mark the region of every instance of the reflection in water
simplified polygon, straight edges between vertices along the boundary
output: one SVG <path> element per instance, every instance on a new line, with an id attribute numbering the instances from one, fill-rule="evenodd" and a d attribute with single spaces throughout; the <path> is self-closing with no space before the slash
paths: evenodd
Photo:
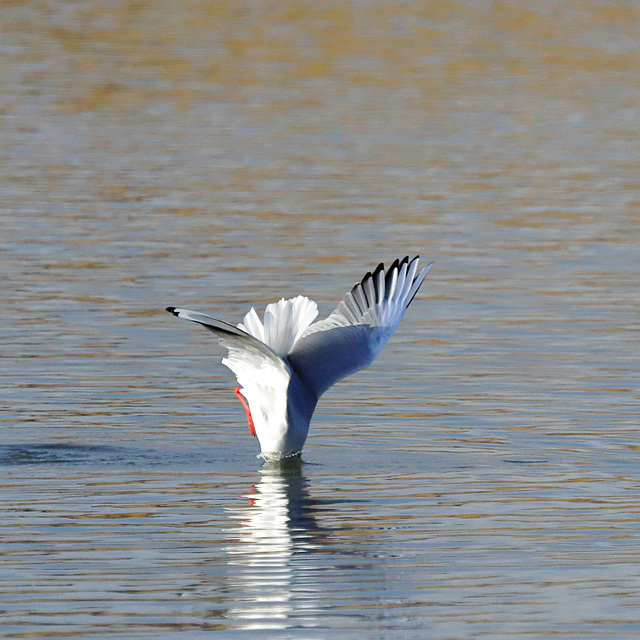
<path id="1" fill-rule="evenodd" d="M 248 629 L 291 627 L 291 619 L 295 613 L 296 624 L 300 624 L 307 616 L 316 617 L 317 605 L 314 599 L 315 586 L 311 574 L 322 566 L 314 563 L 314 555 L 320 553 L 327 538 L 315 519 L 317 508 L 308 491 L 308 481 L 302 474 L 300 460 L 287 467 L 264 466 L 261 471 L 262 479 L 249 493 L 248 505 L 233 509 L 230 515 L 237 523 L 232 530 L 233 541 L 226 549 L 229 555 L 230 580 L 234 583 L 235 591 L 246 594 L 245 600 L 228 610 L 228 615 L 242 622 L 242 627 Z"/>

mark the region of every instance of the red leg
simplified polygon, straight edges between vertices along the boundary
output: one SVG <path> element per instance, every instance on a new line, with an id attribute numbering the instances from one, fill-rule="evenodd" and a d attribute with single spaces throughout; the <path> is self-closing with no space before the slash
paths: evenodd
<path id="1" fill-rule="evenodd" d="M 250 433 L 254 436 L 256 436 L 255 429 L 252 418 L 249 406 L 245 398 L 241 392 L 241 387 L 236 387 L 234 390 L 236 395 L 240 400 L 245 409 L 249 427 Z"/>

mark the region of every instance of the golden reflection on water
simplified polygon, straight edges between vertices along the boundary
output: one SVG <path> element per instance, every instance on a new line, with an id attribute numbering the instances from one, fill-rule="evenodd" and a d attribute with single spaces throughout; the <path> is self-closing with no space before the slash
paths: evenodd
<path id="1" fill-rule="evenodd" d="M 55 90 L 64 87 L 66 95 L 59 95 L 59 104 L 80 111 L 107 107 L 138 108 L 146 101 L 167 100 L 184 109 L 212 92 L 243 101 L 241 88 L 261 86 L 279 90 L 253 106 L 254 117 L 273 119 L 280 110 L 321 103 L 326 90 L 382 87 L 399 90 L 398 101 L 412 106 L 402 117 L 431 114 L 443 108 L 441 101 L 460 91 L 475 94 L 483 78 L 492 78 L 500 95 L 508 84 L 510 102 L 497 101 L 487 107 L 533 122 L 519 96 L 567 97 L 565 104 L 554 102 L 552 107 L 565 111 L 580 90 L 586 102 L 592 77 L 612 81 L 614 72 L 624 72 L 638 86 L 640 55 L 633 44 L 638 35 L 638 9 L 629 6 L 570 3 L 480 3 L 434 1 L 421 3 L 363 5 L 333 2 L 316 5 L 289 1 L 277 4 L 224 2 L 134 3 L 129 2 L 54 4 L 47 8 L 29 2 L 3 8 L 4 28 L 15 33 L 20 43 L 27 44 L 34 62 L 55 61 L 45 72 L 36 68 L 28 77 L 33 84 L 46 83 Z M 625 103 L 634 105 L 630 86 Z M 31 30 L 20 28 L 28 16 Z M 314 86 L 316 81 L 332 81 Z"/>

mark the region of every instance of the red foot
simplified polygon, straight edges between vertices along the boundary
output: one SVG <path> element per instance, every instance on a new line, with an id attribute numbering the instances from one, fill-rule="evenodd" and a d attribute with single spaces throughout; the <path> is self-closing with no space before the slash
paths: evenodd
<path id="1" fill-rule="evenodd" d="M 256 436 L 256 433 L 249 406 L 245 398 L 241 392 L 241 387 L 237 387 L 233 390 L 241 402 L 245 409 L 248 422 L 249 428 L 251 435 Z"/>

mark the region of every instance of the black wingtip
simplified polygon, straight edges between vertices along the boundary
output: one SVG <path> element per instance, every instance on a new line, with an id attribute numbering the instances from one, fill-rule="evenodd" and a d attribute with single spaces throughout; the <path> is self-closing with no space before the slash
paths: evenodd
<path id="1" fill-rule="evenodd" d="M 177 315 L 176 311 L 176 307 L 167 307 L 166 310 L 168 312 L 174 314 L 172 315 Z"/>
<path id="2" fill-rule="evenodd" d="M 398 268 L 399 263 L 399 259 L 396 258 L 386 272 L 385 279 L 385 288 L 388 293 L 390 287 L 393 276 L 394 271 Z M 386 298 L 386 293 L 385 296 Z"/>

